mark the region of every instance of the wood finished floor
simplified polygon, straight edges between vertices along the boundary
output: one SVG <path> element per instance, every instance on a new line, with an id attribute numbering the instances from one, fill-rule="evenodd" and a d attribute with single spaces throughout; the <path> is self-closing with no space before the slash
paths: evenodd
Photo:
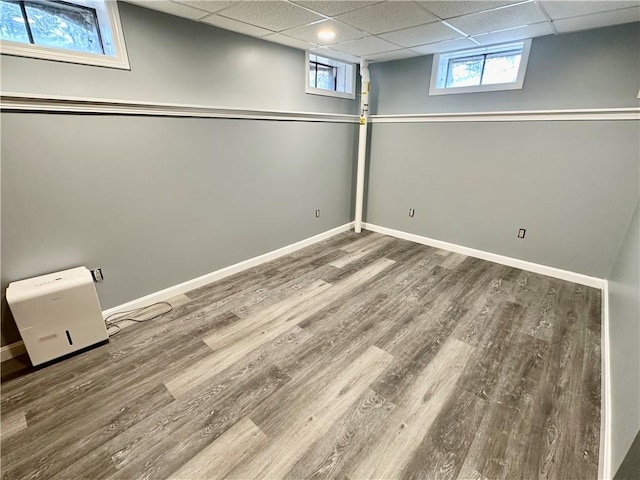
<path id="1" fill-rule="evenodd" d="M 569 479 L 597 479 L 600 420 L 600 291 L 590 288 L 373 233 L 348 232 L 284 257 L 174 298 L 175 310 L 151 322 L 129 326 L 105 345 L 36 371 L 13 372 L 5 364 L 1 396 L 1 467 L 3 479 L 151 479 L 275 478 Z"/>

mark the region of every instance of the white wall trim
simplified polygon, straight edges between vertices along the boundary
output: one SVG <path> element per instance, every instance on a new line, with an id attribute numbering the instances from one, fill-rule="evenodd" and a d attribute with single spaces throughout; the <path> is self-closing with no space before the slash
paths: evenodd
<path id="1" fill-rule="evenodd" d="M 0 96 L 0 109 L 4 111 L 27 112 L 51 112 L 91 114 L 131 115 L 154 116 L 188 117 L 244 119 L 342 123 L 358 123 L 359 119 L 358 115 L 323 113 L 278 110 L 254 109 L 200 105 L 165 103 L 131 100 L 119 100 L 33 94 L 12 93 L 2 92 Z"/>
<path id="2" fill-rule="evenodd" d="M 218 118 L 264 120 L 278 120 L 341 123 L 358 123 L 360 118 L 356 115 L 279 110 L 255 109 L 187 104 L 182 104 L 129 100 L 100 99 L 96 98 L 2 92 L 0 96 L 0 109 L 5 111 L 24 112 L 51 112 L 93 114 Z M 373 123 L 437 123 L 460 122 L 571 121 L 640 120 L 640 106 L 626 108 L 611 108 L 556 110 L 501 111 L 386 115 L 372 115 L 369 120 Z"/>
<path id="3" fill-rule="evenodd" d="M 364 222 L 363 227 L 369 230 L 391 236 L 438 248 L 489 261 L 533 272 L 599 289 L 603 288 L 605 280 L 603 279 L 535 263 L 515 258 L 475 249 L 430 238 Z"/>
<path id="4" fill-rule="evenodd" d="M 435 123 L 458 122 L 497 122 L 550 121 L 591 121 L 614 120 L 640 120 L 640 108 L 635 107 L 627 108 L 606 108 L 562 110 L 537 110 L 515 111 L 475 112 L 445 113 L 417 114 L 382 115 L 371 115 L 371 123 Z"/>
<path id="5" fill-rule="evenodd" d="M 210 283 L 289 254 L 353 228 L 354 221 L 343 225 L 273 251 L 243 261 L 204 275 L 150 294 L 103 311 L 102 313 L 105 318 L 121 311 L 139 308 L 154 303 L 167 300 L 171 298 Z M 26 352 L 23 342 L 21 341 L 1 347 L 2 362 Z"/>
<path id="6" fill-rule="evenodd" d="M 601 337 L 601 414 L 600 447 L 598 478 L 602 480 L 612 480 L 611 461 L 611 384 L 610 368 L 609 311 L 609 292 L 608 281 L 605 279 L 602 291 L 602 314 Z"/>

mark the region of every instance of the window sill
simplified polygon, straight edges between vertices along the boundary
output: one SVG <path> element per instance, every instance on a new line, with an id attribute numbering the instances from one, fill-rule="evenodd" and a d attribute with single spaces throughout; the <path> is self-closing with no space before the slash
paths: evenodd
<path id="1" fill-rule="evenodd" d="M 523 89 L 523 83 L 513 82 L 515 83 L 504 84 L 496 84 L 475 86 L 447 88 L 430 88 L 429 93 L 430 96 L 471 93 L 491 92 Z"/>
<path id="2" fill-rule="evenodd" d="M 319 89 L 310 87 L 306 87 L 305 93 L 315 95 L 326 96 L 345 99 L 351 99 L 351 100 L 355 99 L 355 93 L 345 93 L 329 90 Z"/>
<path id="3" fill-rule="evenodd" d="M 75 51 L 57 49 L 28 44 L 6 41 L 2 41 L 0 45 L 0 54 L 56 61 L 61 62 L 130 70 L 130 66 L 127 58 L 121 58 Z"/>

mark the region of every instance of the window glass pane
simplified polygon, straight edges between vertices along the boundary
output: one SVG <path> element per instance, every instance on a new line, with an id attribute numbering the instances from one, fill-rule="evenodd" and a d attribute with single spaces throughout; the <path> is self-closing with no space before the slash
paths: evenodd
<path id="1" fill-rule="evenodd" d="M 494 84 L 515 82 L 517 79 L 521 55 L 520 51 L 516 53 L 512 52 L 510 53 L 496 54 L 487 56 L 485 63 L 484 71 L 482 79 L 482 84 Z"/>
<path id="2" fill-rule="evenodd" d="M 29 39 L 25 23 L 20 6 L 17 4 L 5 1 L 1 1 L 0 4 L 0 39 L 18 42 L 29 43 Z"/>
<path id="3" fill-rule="evenodd" d="M 37 3 L 31 2 L 25 2 L 26 9 L 35 44 L 39 45 L 100 54 L 103 52 L 99 34 L 95 10 L 61 5 L 48 2 Z"/>
<path id="4" fill-rule="evenodd" d="M 484 57 L 481 56 L 458 59 L 453 59 L 449 61 L 447 75 L 446 84 L 446 88 L 453 87 L 474 86 L 479 85 L 481 80 Z"/>
<path id="5" fill-rule="evenodd" d="M 318 64 L 317 67 L 317 88 L 325 89 L 330 90 L 335 90 L 335 68 L 326 65 Z"/>
<path id="6" fill-rule="evenodd" d="M 336 91 L 336 80 L 337 68 L 326 64 L 310 61 L 309 64 L 309 71 L 310 87 L 317 88 Z"/>

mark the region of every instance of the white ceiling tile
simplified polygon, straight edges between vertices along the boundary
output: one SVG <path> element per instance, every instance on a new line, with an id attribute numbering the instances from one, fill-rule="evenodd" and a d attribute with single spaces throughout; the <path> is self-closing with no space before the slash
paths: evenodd
<path id="1" fill-rule="evenodd" d="M 639 1 L 626 1 L 622 0 L 610 1 L 583 1 L 564 0 L 560 1 L 556 0 L 550 1 L 544 0 L 540 3 L 553 20 L 558 19 L 595 13 L 631 7 L 638 6 Z"/>
<path id="2" fill-rule="evenodd" d="M 202 10 L 190 7 L 189 6 L 169 1 L 146 1 L 139 0 L 130 2 L 144 7 L 177 16 L 194 20 L 199 19 L 209 14 Z"/>
<path id="3" fill-rule="evenodd" d="M 384 33 L 435 21 L 437 21 L 437 18 L 413 2 L 405 1 L 390 1 L 377 4 L 352 12 L 337 16 L 336 19 L 372 34 Z"/>
<path id="4" fill-rule="evenodd" d="M 526 3 L 512 6 L 490 11 L 460 17 L 446 21 L 451 24 L 470 35 L 489 32 L 538 23 L 546 21 L 546 17 L 534 3 Z"/>
<path id="5" fill-rule="evenodd" d="M 260 37 L 274 32 L 264 29 L 215 14 L 212 14 L 202 19 L 202 21 L 220 28 L 233 31 L 247 35 L 256 37 Z"/>
<path id="6" fill-rule="evenodd" d="M 323 17 L 290 3 L 279 1 L 242 1 L 220 12 L 220 15 L 257 26 L 275 31 L 281 31 L 323 19 Z"/>
<path id="7" fill-rule="evenodd" d="M 267 35 L 261 38 L 268 41 L 284 45 L 303 50 L 309 50 L 318 46 L 310 42 L 306 42 L 278 33 Z"/>
<path id="8" fill-rule="evenodd" d="M 419 56 L 419 54 L 410 50 L 406 49 L 399 50 L 377 54 L 369 55 L 365 58 L 373 62 L 382 62 L 410 58 Z"/>
<path id="9" fill-rule="evenodd" d="M 478 12 L 488 10 L 515 3 L 521 2 L 523 0 L 495 1 L 477 1 L 460 1 L 442 0 L 440 1 L 418 1 L 418 3 L 443 19 L 446 19 Z"/>
<path id="10" fill-rule="evenodd" d="M 552 34 L 554 33 L 552 28 L 548 22 L 541 22 L 541 23 L 490 33 L 473 36 L 474 39 L 483 45 L 491 45 L 503 42 L 507 42 L 532 38 Z"/>
<path id="11" fill-rule="evenodd" d="M 235 1 L 213 0 L 173 0 L 171 1 L 189 6 L 203 10 L 207 12 L 214 13 L 224 8 L 226 8 L 236 3 Z"/>
<path id="12" fill-rule="evenodd" d="M 333 49 L 358 56 L 363 56 L 397 50 L 399 47 L 376 37 L 371 36 L 360 39 L 332 46 Z"/>
<path id="13" fill-rule="evenodd" d="M 293 0 L 293 3 L 295 3 L 310 9 L 321 14 L 329 16 L 333 16 L 363 8 L 376 3 L 380 3 L 381 0 L 367 1 L 363 0 L 355 1 L 342 0 L 324 1 L 303 1 Z"/>
<path id="14" fill-rule="evenodd" d="M 381 35 L 379 37 L 405 47 L 409 47 L 427 44 L 462 37 L 459 33 L 448 27 L 443 22 L 437 22 L 397 31 Z"/>
<path id="15" fill-rule="evenodd" d="M 332 20 L 324 21 L 280 32 L 286 35 L 301 40 L 314 43 L 320 45 L 329 45 L 353 40 L 364 37 L 364 33 L 350 26 L 336 22 Z M 331 31 L 335 33 L 334 39 L 322 39 L 317 35 L 323 31 Z"/>
<path id="16" fill-rule="evenodd" d="M 360 58 L 356 56 L 343 52 L 331 49 L 327 47 L 320 47 L 309 50 L 312 53 L 318 55 L 336 59 L 337 60 L 341 60 L 346 62 L 355 63 L 360 63 Z"/>
<path id="17" fill-rule="evenodd" d="M 477 47 L 477 44 L 466 38 L 462 38 L 460 39 L 435 43 L 411 48 L 411 50 L 423 55 L 438 53 L 449 52 L 467 48 Z"/>
<path id="18" fill-rule="evenodd" d="M 613 25 L 640 21 L 640 7 L 634 7 L 617 10 L 570 18 L 555 20 L 554 24 L 560 33 L 596 28 Z"/>

